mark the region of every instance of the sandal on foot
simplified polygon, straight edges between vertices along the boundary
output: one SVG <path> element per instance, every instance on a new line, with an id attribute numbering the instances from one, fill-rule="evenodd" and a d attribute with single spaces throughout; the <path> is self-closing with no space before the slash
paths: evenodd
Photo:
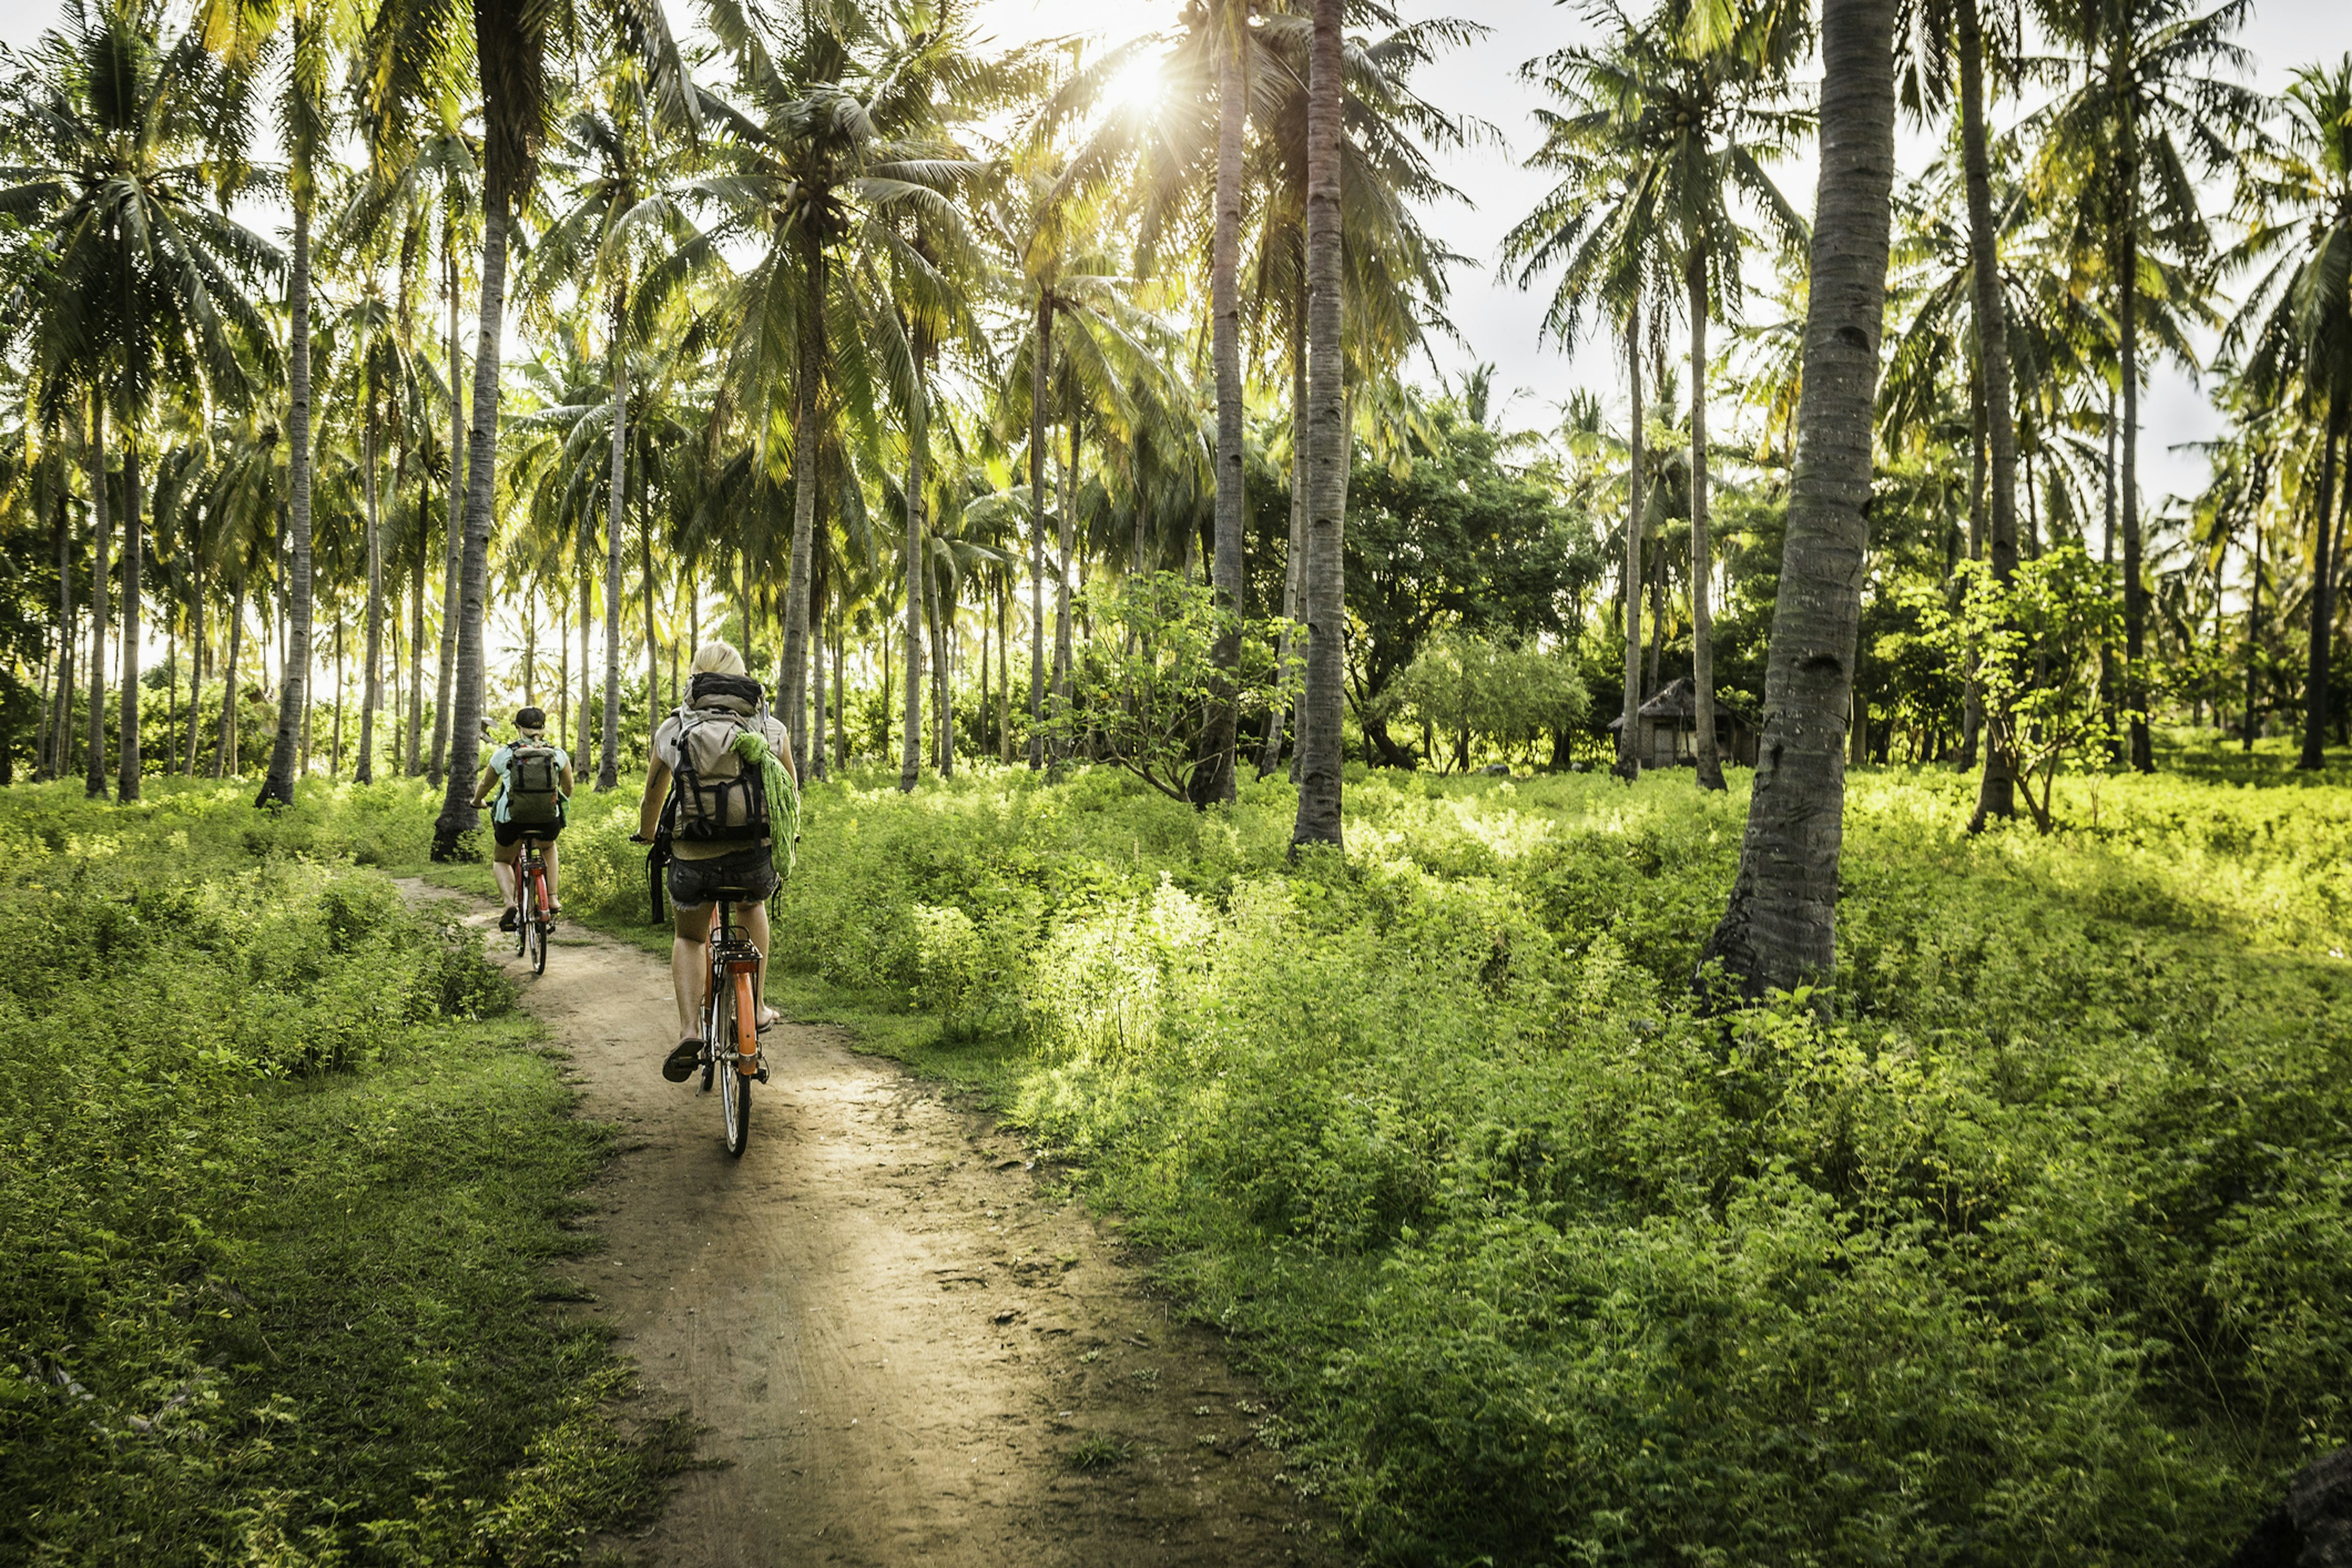
<path id="1" fill-rule="evenodd" d="M 775 1025 L 782 1021 L 782 1014 L 770 1008 L 765 1017 L 759 1020 L 755 1026 L 755 1033 L 765 1034 Z"/>
<path id="2" fill-rule="evenodd" d="M 698 1065 L 702 1044 L 698 1038 L 689 1037 L 681 1040 L 662 1063 L 662 1075 L 669 1082 L 684 1082 L 691 1076 Z"/>
<path id="3" fill-rule="evenodd" d="M 501 932 L 511 933 L 519 931 L 520 921 L 520 912 L 516 908 L 509 906 L 504 910 L 500 918 L 499 929 Z"/>

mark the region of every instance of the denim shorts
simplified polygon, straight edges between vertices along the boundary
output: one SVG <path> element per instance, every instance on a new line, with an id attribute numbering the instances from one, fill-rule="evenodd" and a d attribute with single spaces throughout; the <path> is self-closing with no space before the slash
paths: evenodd
<path id="1" fill-rule="evenodd" d="M 667 887 L 674 905 L 680 910 L 694 910 L 715 902 L 722 896 L 736 903 L 760 903 L 772 896 L 780 883 L 768 846 L 754 846 L 711 858 L 671 858 L 667 868 Z"/>

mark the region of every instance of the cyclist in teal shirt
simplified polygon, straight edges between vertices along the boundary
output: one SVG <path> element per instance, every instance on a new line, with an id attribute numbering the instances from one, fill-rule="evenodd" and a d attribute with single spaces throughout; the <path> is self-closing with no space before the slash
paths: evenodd
<path id="1" fill-rule="evenodd" d="M 542 709 L 528 706 L 515 714 L 516 740 L 492 752 L 476 788 L 474 804 L 478 809 L 498 797 L 491 819 L 495 844 L 494 868 L 505 903 L 500 930 L 512 932 L 520 926 L 518 863 L 521 838 L 526 833 L 541 844 L 545 866 L 551 916 L 559 912 L 557 838 L 564 825 L 564 807 L 574 788 L 571 758 L 561 746 L 549 744 L 544 738 L 546 719 Z"/>

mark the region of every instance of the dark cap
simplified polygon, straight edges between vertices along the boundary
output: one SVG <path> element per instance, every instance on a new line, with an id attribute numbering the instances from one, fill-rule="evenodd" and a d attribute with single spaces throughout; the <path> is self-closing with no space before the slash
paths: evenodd
<path id="1" fill-rule="evenodd" d="M 527 707 L 518 710 L 514 717 L 515 727 L 521 731 L 542 731 L 546 724 L 546 716 L 543 709 L 537 707 Z"/>

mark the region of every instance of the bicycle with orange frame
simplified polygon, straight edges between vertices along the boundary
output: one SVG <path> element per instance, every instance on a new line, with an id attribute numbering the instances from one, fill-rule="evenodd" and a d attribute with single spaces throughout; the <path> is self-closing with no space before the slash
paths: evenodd
<path id="1" fill-rule="evenodd" d="M 751 1083 L 768 1081 L 769 1073 L 760 1049 L 757 1029 L 761 952 L 733 920 L 733 900 L 722 895 L 719 900 L 708 946 L 708 968 L 701 1014 L 701 1090 L 707 1093 L 718 1079 L 727 1153 L 740 1159 L 748 1142 Z"/>
<path id="2" fill-rule="evenodd" d="M 545 973 L 549 935 L 553 923 L 552 904 L 549 893 L 546 866 L 539 839 L 527 832 L 521 836 L 514 872 L 517 881 L 519 919 L 517 926 L 518 953 L 528 958 L 536 975 Z"/>

